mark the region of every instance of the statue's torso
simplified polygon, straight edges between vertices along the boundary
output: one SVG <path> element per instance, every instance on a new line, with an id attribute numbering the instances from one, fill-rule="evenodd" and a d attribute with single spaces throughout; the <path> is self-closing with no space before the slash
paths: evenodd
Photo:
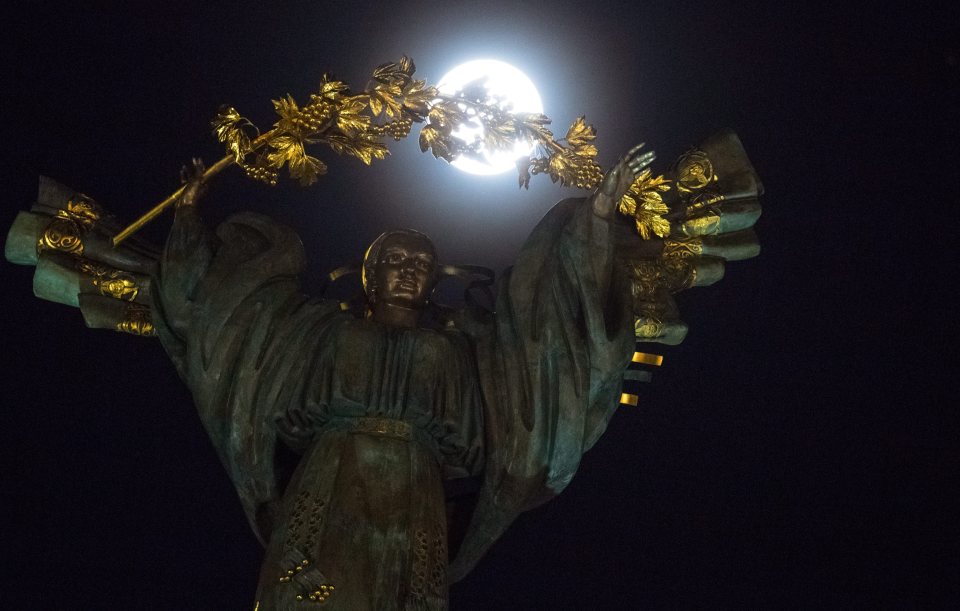
<path id="1" fill-rule="evenodd" d="M 482 436 L 480 403 L 475 370 L 465 344 L 456 336 L 431 330 L 390 328 L 370 321 L 344 317 L 336 321 L 329 340 L 319 347 L 303 393 L 304 407 L 315 424 L 316 434 L 284 494 L 281 522 L 272 537 L 261 577 L 261 610 L 295 608 L 296 596 L 326 598 L 325 606 L 340 609 L 445 608 L 447 553 L 443 487 L 444 472 L 475 470 Z"/>

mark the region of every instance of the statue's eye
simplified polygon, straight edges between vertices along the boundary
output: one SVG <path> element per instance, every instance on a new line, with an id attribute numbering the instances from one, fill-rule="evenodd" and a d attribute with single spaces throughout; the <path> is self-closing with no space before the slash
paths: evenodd
<path id="1" fill-rule="evenodd" d="M 429 271 L 430 267 L 430 261 L 425 259 L 421 259 L 417 258 L 415 262 L 416 268 L 422 271 Z"/>
<path id="2" fill-rule="evenodd" d="M 402 263 L 403 257 L 398 253 L 389 253 L 387 256 L 386 261 L 390 264 L 396 265 Z"/>

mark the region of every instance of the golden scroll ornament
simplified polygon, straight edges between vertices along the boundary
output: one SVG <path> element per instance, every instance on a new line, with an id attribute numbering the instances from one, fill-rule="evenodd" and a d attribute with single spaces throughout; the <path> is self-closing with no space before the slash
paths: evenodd
<path id="1" fill-rule="evenodd" d="M 92 228 L 101 217 L 102 212 L 95 202 L 85 196 L 79 194 L 68 200 L 66 208 L 58 210 L 56 214 L 39 235 L 37 245 L 37 252 L 52 250 L 74 255 L 82 255 L 84 250 L 82 239 L 83 235 Z"/>
<path id="2" fill-rule="evenodd" d="M 699 238 L 690 238 L 688 239 L 675 240 L 669 239 L 664 240 L 663 245 L 662 256 L 666 258 L 684 258 L 682 259 L 697 257 L 703 255 L 703 241 Z"/>
<path id="3" fill-rule="evenodd" d="M 132 274 L 97 263 L 85 260 L 79 260 L 77 264 L 78 270 L 91 277 L 91 281 L 101 294 L 121 300 L 132 301 L 138 296 L 140 289 L 135 278 Z"/>
<path id="4" fill-rule="evenodd" d="M 156 335 L 156 330 L 152 321 L 150 310 L 148 307 L 135 304 L 130 304 L 127 308 L 125 318 L 116 324 L 117 331 L 139 336 L 152 336 Z"/>
<path id="5" fill-rule="evenodd" d="M 680 193 L 690 193 L 698 190 L 717 180 L 711 160 L 704 152 L 698 149 L 692 149 L 680 157 L 676 164 L 677 188 Z"/>

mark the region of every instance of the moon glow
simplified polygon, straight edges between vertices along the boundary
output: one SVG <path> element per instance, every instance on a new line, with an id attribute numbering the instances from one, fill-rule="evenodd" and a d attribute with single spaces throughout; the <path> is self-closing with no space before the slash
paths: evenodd
<path id="1" fill-rule="evenodd" d="M 482 83 L 490 99 L 497 101 L 498 105 L 512 112 L 543 113 L 542 101 L 534 84 L 522 71 L 511 65 L 497 60 L 481 59 L 460 64 L 445 74 L 437 85 L 439 92 L 452 96 L 469 84 Z M 481 147 L 478 157 L 461 155 L 452 162 L 453 166 L 465 172 L 481 175 L 494 175 L 515 169 L 515 162 L 517 158 L 529 155 L 532 147 L 531 143 L 519 140 L 511 150 L 490 152 Z M 463 125 L 451 134 L 456 138 L 469 142 L 483 135 L 483 127 L 478 125 Z"/>

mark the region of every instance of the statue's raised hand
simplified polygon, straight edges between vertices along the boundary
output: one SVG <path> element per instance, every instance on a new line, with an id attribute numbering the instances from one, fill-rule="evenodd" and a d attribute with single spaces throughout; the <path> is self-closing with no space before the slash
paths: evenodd
<path id="1" fill-rule="evenodd" d="M 590 199 L 593 211 L 598 217 L 610 220 L 614 217 L 618 203 L 638 175 L 656 159 L 655 151 L 639 152 L 646 144 L 640 143 L 629 150 L 609 172 L 604 177 L 600 185 Z"/>
<path id="2" fill-rule="evenodd" d="M 193 158 L 190 164 L 184 165 L 181 169 L 181 181 L 184 186 L 175 207 L 188 206 L 195 206 L 205 191 L 205 187 L 204 174 L 206 170 L 205 166 L 200 158 Z"/>

